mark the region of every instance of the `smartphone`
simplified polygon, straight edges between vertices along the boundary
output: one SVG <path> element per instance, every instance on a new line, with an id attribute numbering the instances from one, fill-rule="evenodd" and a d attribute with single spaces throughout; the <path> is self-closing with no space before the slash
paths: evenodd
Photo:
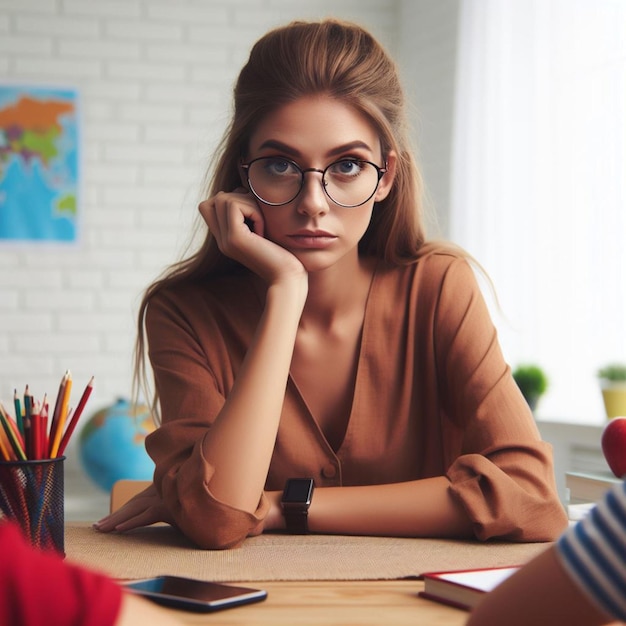
<path id="1" fill-rule="evenodd" d="M 201 612 L 212 612 L 264 600 L 267 596 L 267 592 L 263 590 L 242 587 L 175 576 L 164 575 L 155 577 L 127 582 L 122 585 L 130 591 L 159 603 L 173 608 Z"/>

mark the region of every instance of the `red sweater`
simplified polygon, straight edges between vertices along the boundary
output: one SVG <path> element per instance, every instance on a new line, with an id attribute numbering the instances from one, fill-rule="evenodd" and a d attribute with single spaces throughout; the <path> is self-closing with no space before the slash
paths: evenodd
<path id="1" fill-rule="evenodd" d="M 10 523 L 0 523 L 0 553 L 2 560 L 0 571 L 0 623 L 15 626 L 110 626 L 114 624 L 120 609 L 122 594 L 122 588 L 105 576 L 89 571 L 82 567 L 65 561 L 58 555 L 35 550 L 24 540 L 18 527 Z"/>

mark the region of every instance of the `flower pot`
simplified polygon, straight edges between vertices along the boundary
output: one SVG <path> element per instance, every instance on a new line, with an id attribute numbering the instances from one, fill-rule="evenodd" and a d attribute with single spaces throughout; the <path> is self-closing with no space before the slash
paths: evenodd
<path id="1" fill-rule="evenodd" d="M 626 416 L 626 382 L 616 382 L 604 380 L 601 383 L 601 388 L 606 414 L 609 419 L 619 416 Z"/>
<path id="2" fill-rule="evenodd" d="M 524 395 L 524 396 L 532 412 L 534 413 L 536 409 L 539 402 L 540 396 L 542 394 L 532 394 L 528 393 Z"/>

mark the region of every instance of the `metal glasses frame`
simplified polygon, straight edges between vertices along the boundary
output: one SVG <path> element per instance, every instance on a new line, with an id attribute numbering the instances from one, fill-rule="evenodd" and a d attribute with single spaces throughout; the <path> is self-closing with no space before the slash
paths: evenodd
<path id="1" fill-rule="evenodd" d="M 331 163 L 323 169 L 313 168 L 309 168 L 303 169 L 293 160 L 281 157 L 280 160 L 290 164 L 296 168 L 301 174 L 300 186 L 296 194 L 288 201 L 276 203 L 267 201 L 258 195 L 251 183 L 250 178 L 250 168 L 255 162 L 279 157 L 258 157 L 247 163 L 241 163 L 240 166 L 246 173 L 246 179 L 250 190 L 255 197 L 260 201 L 269 206 L 283 206 L 295 200 L 301 192 L 304 186 L 305 174 L 309 172 L 321 173 L 322 177 L 321 181 L 323 190 L 329 199 L 335 204 L 344 208 L 355 208 L 364 204 L 370 200 L 376 192 L 382 178 L 387 171 L 387 162 L 383 168 L 370 161 L 363 159 L 340 159 Z M 344 162 L 348 162 L 363 163 L 371 165 L 377 170 L 377 182 L 371 194 L 364 200 L 356 204 L 345 204 L 337 201 L 330 195 L 327 189 L 327 184 L 324 180 L 327 171 L 335 165 Z"/>

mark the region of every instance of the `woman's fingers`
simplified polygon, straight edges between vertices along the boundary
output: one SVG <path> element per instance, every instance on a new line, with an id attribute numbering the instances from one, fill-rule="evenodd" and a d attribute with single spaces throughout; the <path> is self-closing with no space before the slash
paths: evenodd
<path id="1" fill-rule="evenodd" d="M 150 484 L 148 488 L 137 494 L 116 511 L 93 524 L 94 528 L 103 532 L 109 532 L 115 530 L 127 530 L 160 522 L 173 523 L 173 519 L 169 512 L 164 505 L 154 486 Z"/>
<path id="2" fill-rule="evenodd" d="M 161 522 L 166 522 L 172 524 L 172 520 L 164 518 L 169 518 L 169 515 L 160 510 L 155 510 L 153 507 L 135 516 L 115 524 L 114 529 L 121 532 L 130 530 L 141 527 L 148 526 Z"/>
<path id="3" fill-rule="evenodd" d="M 229 193 L 221 192 L 199 204 L 199 209 L 222 253 L 247 267 L 269 283 L 279 280 L 283 276 L 303 273 L 304 269 L 299 260 L 291 253 L 265 237 L 265 232 L 263 215 L 254 197 L 249 193 L 242 189 Z"/>
<path id="4" fill-rule="evenodd" d="M 199 210 L 209 227 L 221 250 L 229 256 L 245 243 L 251 233 L 264 237 L 263 216 L 256 202 L 250 194 L 238 192 L 226 193 L 220 191 L 217 195 L 200 203 Z"/>

